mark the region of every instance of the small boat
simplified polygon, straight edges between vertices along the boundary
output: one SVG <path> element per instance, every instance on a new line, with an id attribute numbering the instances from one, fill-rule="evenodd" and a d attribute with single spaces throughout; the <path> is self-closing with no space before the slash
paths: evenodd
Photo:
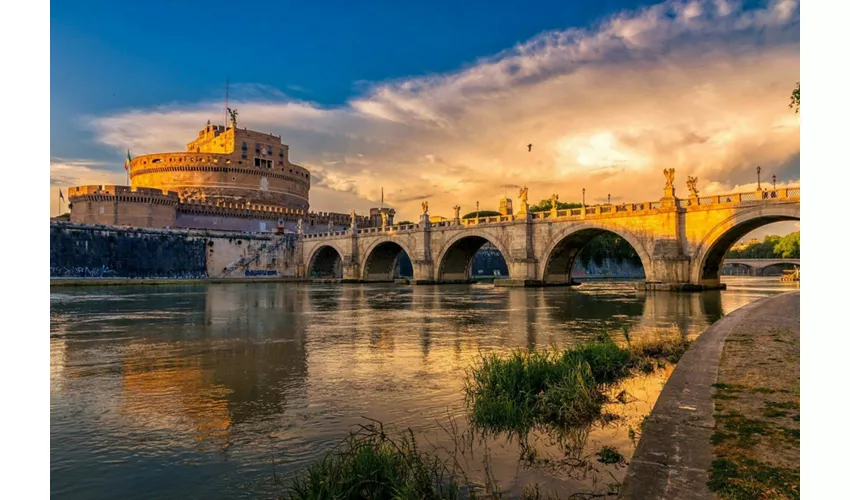
<path id="1" fill-rule="evenodd" d="M 784 271 L 781 277 L 781 282 L 800 282 L 800 269 L 795 269 L 793 270 L 788 270 Z"/>

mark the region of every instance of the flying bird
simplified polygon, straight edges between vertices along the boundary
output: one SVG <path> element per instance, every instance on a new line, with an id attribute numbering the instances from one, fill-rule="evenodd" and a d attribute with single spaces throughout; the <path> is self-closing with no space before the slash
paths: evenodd
<path id="1" fill-rule="evenodd" d="M 530 142 L 528 145 L 528 151 L 530 152 L 532 148 L 532 144 Z"/>

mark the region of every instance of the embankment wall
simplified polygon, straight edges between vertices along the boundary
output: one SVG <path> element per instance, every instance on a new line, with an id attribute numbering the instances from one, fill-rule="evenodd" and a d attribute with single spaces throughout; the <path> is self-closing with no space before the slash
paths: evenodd
<path id="1" fill-rule="evenodd" d="M 69 223 L 51 223 L 50 274 L 52 278 L 170 278 L 175 279 L 266 277 L 296 277 L 295 255 L 297 242 L 294 235 L 246 235 L 197 231 L 164 230 L 81 225 Z"/>

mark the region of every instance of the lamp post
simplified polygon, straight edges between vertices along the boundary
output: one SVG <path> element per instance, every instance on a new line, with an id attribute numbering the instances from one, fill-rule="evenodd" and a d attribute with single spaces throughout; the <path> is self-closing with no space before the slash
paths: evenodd
<path id="1" fill-rule="evenodd" d="M 757 181 L 758 185 L 757 190 L 760 191 L 761 191 L 760 182 L 760 177 L 761 167 L 759 166 L 757 166 Z"/>
<path id="2" fill-rule="evenodd" d="M 774 192 L 776 189 L 776 175 L 774 174 L 772 176 L 773 188 Z"/>
<path id="3" fill-rule="evenodd" d="M 477 200 L 476 205 L 476 219 L 480 218 L 479 217 L 479 203 Z"/>
<path id="4" fill-rule="evenodd" d="M 582 206 L 585 206 L 585 188 L 582 188 Z"/>
<path id="5" fill-rule="evenodd" d="M 612 195 L 608 194 L 608 199 L 607 204 L 610 205 L 610 202 L 611 196 Z"/>

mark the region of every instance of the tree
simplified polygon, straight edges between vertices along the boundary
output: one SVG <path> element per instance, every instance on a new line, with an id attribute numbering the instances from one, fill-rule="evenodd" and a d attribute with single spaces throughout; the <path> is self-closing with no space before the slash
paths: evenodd
<path id="1" fill-rule="evenodd" d="M 795 113 L 799 113 L 800 105 L 800 83 L 798 80 L 796 87 L 791 94 L 791 101 L 788 107 L 795 109 Z"/>
<path id="2" fill-rule="evenodd" d="M 774 253 L 777 257 L 786 258 L 800 258 L 800 232 L 793 232 L 782 238 L 774 247 Z"/>
<path id="3" fill-rule="evenodd" d="M 544 199 L 537 204 L 529 207 L 529 211 L 533 212 L 548 211 L 552 209 L 552 204 L 551 199 Z M 581 203 L 568 202 L 562 202 L 558 201 L 558 210 L 562 210 L 575 208 L 579 208 L 582 206 Z"/>
<path id="4" fill-rule="evenodd" d="M 463 216 L 462 219 L 481 217 L 496 216 L 502 215 L 501 213 L 496 211 L 488 210 L 483 210 L 476 212 L 471 212 Z"/>

